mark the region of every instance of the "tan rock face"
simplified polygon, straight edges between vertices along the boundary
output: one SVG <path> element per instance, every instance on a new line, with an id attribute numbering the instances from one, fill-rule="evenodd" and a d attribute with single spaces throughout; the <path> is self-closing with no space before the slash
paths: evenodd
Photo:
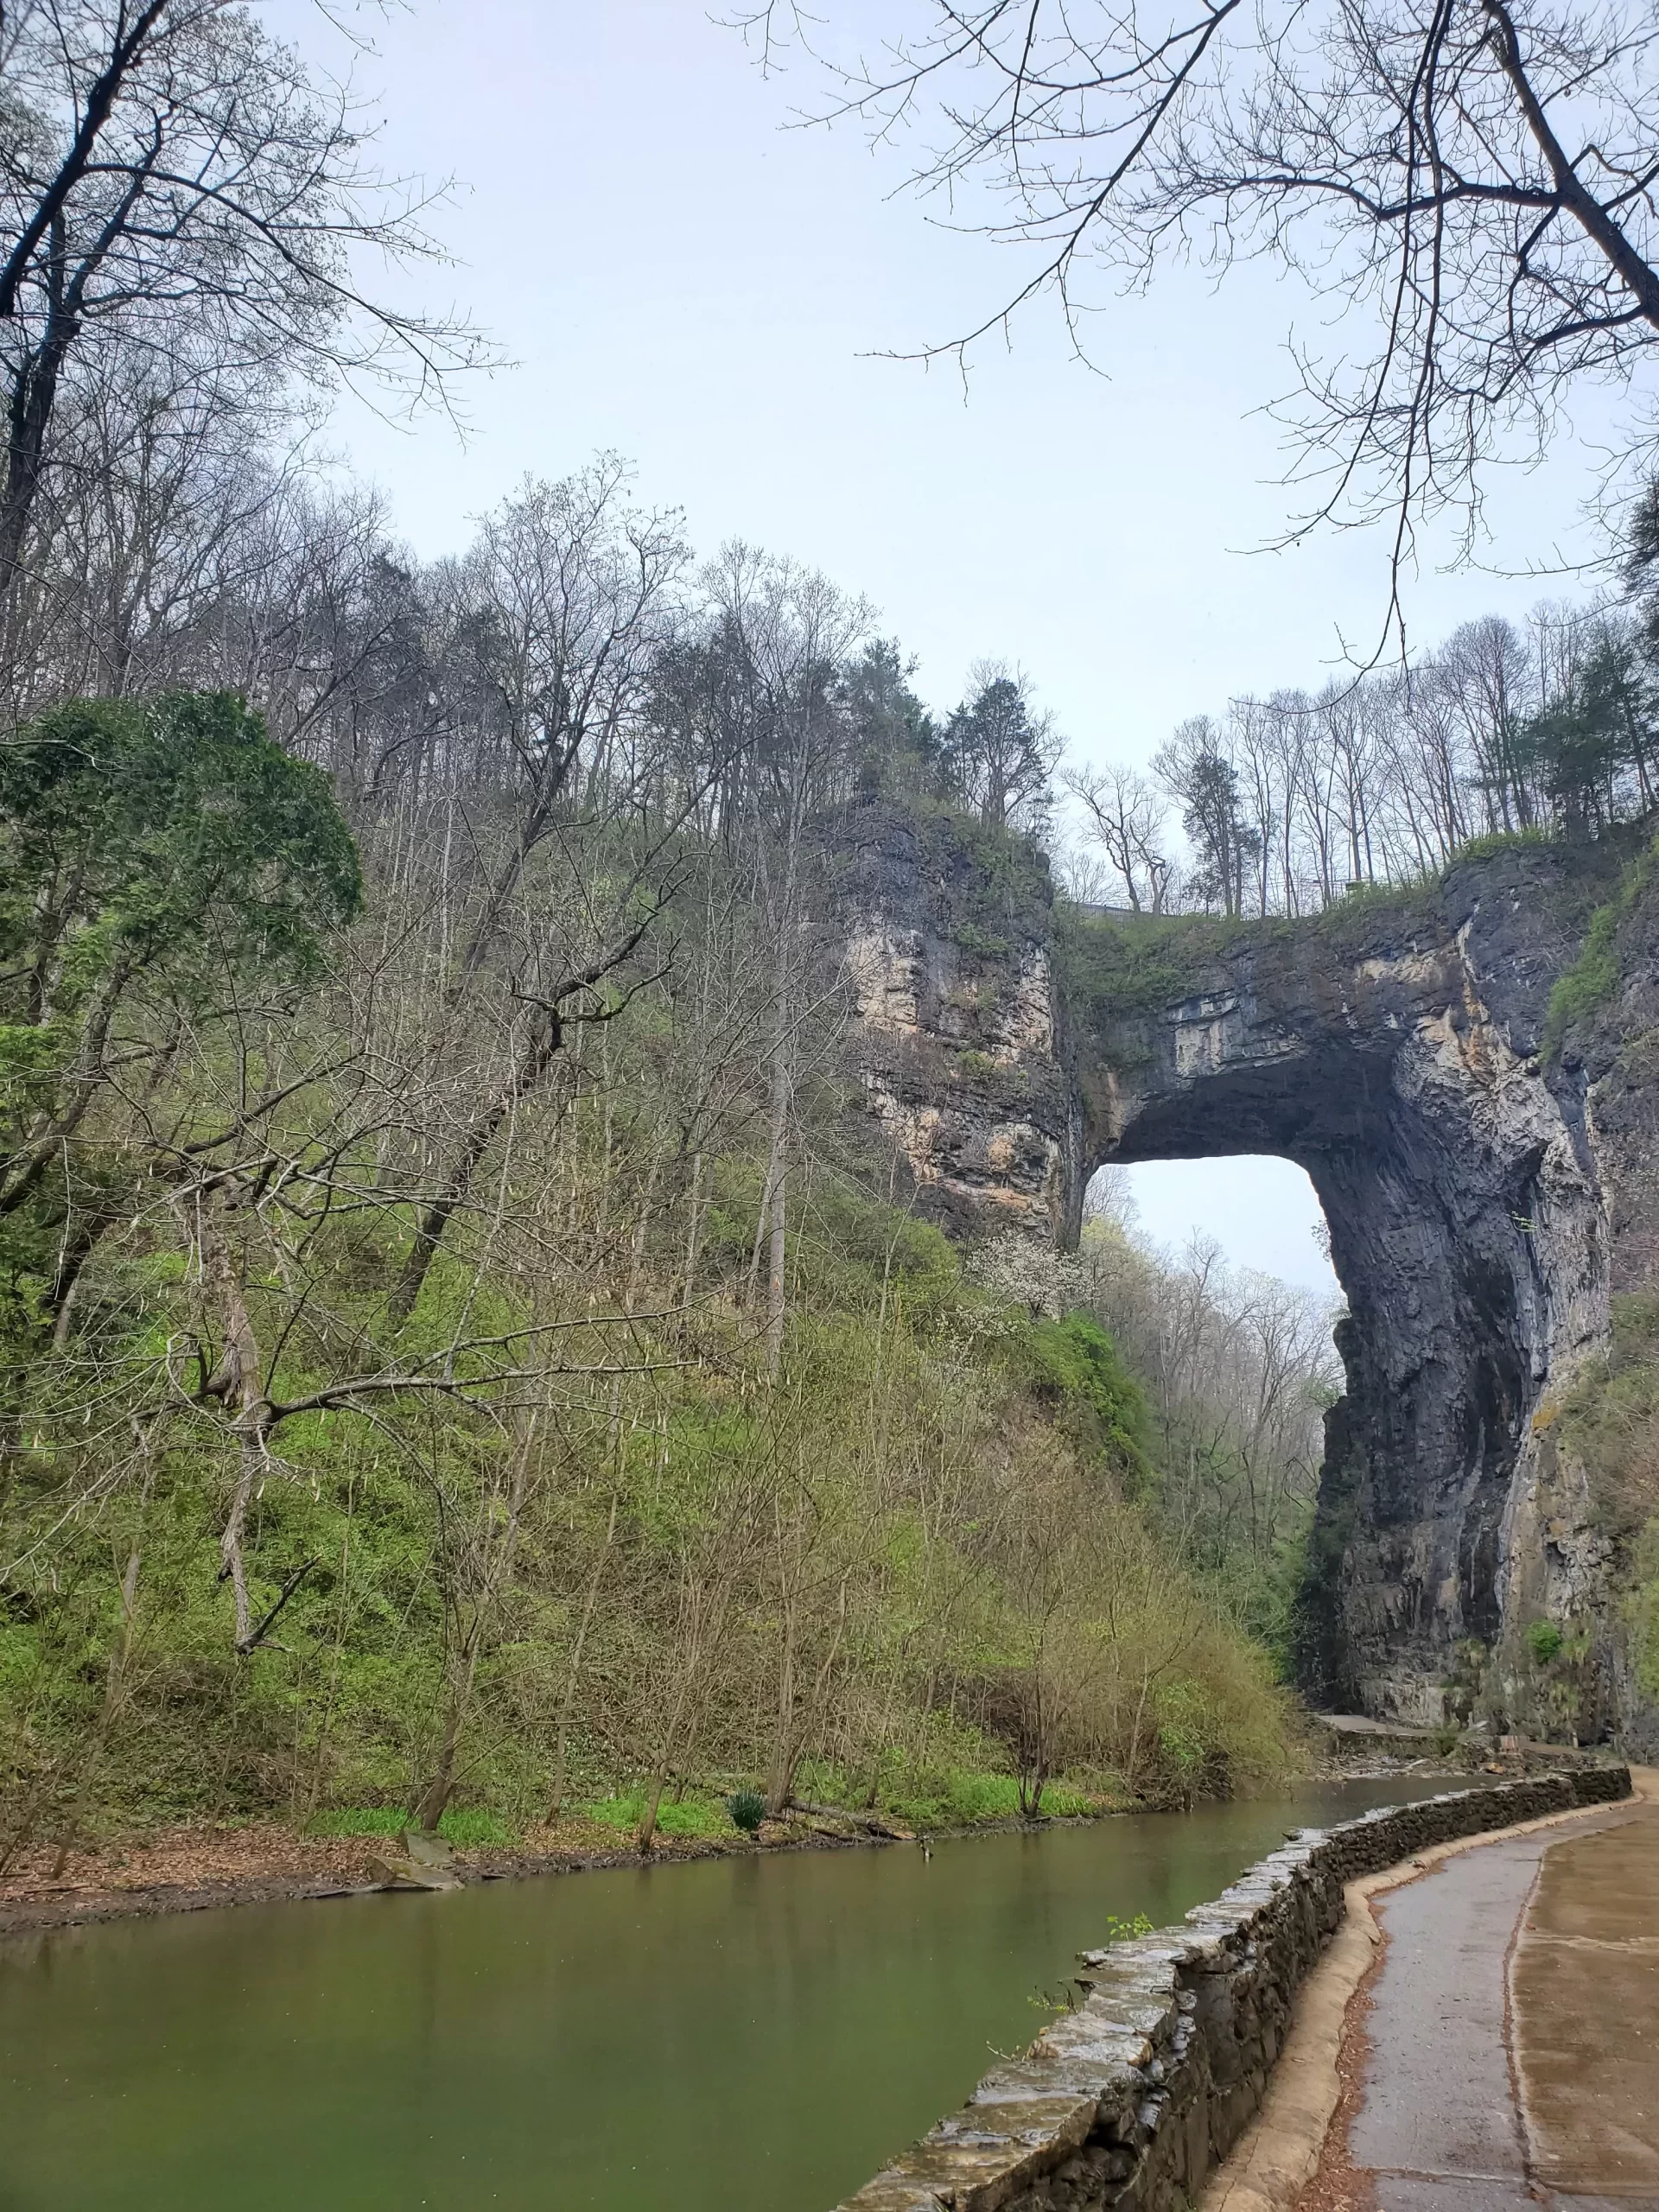
<path id="1" fill-rule="evenodd" d="M 1069 1090 L 1058 1056 L 1046 876 L 1033 868 L 1025 899 L 975 900 L 985 920 L 964 920 L 940 882 L 941 862 L 962 896 L 976 892 L 972 849 L 953 849 L 949 834 L 925 850 L 924 826 L 897 817 L 880 821 L 880 836 L 861 852 L 845 959 L 858 1022 L 855 1055 L 868 1111 L 881 1127 L 907 1169 L 922 1210 L 964 1238 L 1018 1228 L 1048 1240 L 1063 1235 L 1071 1178 L 1065 1147 Z"/>

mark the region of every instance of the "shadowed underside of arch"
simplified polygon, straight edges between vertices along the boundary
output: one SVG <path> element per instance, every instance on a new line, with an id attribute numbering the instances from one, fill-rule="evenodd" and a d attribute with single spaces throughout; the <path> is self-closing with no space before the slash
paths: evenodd
<path id="1" fill-rule="evenodd" d="M 1056 918 L 1036 873 L 987 893 L 981 858 L 887 818 L 849 859 L 860 916 L 853 946 L 866 1099 L 908 1159 L 924 1209 L 969 1235 L 1001 1224 L 1075 1239 L 1088 1177 L 1103 1163 L 1272 1153 L 1303 1166 L 1322 1202 L 1350 1313 L 1338 1332 L 1347 1393 L 1331 1415 L 1301 1637 L 1303 1685 L 1325 1701 L 1382 1715 L 1437 1720 L 1463 1643 L 1496 1644 L 1506 1619 L 1580 1571 L 1579 1532 L 1551 1491 L 1533 1426 L 1546 1394 L 1606 1338 L 1606 1220 L 1578 1087 L 1541 1065 L 1538 1047 L 1550 985 L 1573 956 L 1586 903 L 1548 850 L 1520 849 L 1453 871 L 1440 887 L 1405 898 L 1358 901 L 1299 924 Z"/>

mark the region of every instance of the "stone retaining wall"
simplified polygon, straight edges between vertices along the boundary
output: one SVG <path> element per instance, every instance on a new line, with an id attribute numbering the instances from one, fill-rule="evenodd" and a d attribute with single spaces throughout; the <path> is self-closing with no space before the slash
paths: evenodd
<path id="1" fill-rule="evenodd" d="M 966 2105 L 838 2209 L 851 2212 L 1184 2212 L 1256 2111 L 1287 2028 L 1295 1992 L 1344 1917 L 1344 1886 L 1444 1841 L 1630 1795 L 1628 1768 L 1605 1766 L 1455 1792 L 1398 1808 L 1382 1809 L 1327 1831 L 1305 1830 L 1179 1926 L 1083 1955 L 1084 1999 L 1041 2035 L 1023 2058 L 984 2078 Z"/>

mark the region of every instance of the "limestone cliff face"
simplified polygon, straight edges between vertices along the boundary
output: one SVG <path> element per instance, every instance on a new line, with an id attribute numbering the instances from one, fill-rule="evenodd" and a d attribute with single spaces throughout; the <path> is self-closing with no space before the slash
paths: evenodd
<path id="1" fill-rule="evenodd" d="M 1654 1627 L 1630 1601 L 1645 1575 L 1653 1598 L 1653 1558 L 1641 1564 L 1659 1522 L 1640 1523 L 1656 1496 L 1650 1433 L 1627 1434 L 1624 1448 L 1637 1496 L 1599 1497 L 1593 1516 L 1586 1511 L 1590 1489 L 1575 1422 L 1563 1418 L 1563 1395 L 1553 1389 L 1540 1402 L 1529 1442 L 1537 1482 L 1516 1531 L 1517 1618 L 1546 1610 L 1555 1618 L 1590 1616 L 1599 1623 L 1594 1655 L 1596 1699 L 1616 1717 L 1620 1740 L 1635 1758 L 1659 1760 L 1659 1702 L 1653 1695 Z M 1582 1099 L 1586 1131 L 1605 1209 L 1609 1292 L 1638 1313 L 1654 1313 L 1659 1286 L 1659 871 L 1650 853 L 1642 869 L 1621 887 L 1613 977 L 1604 1003 L 1569 1032 L 1557 1080 Z M 1587 1395 L 1589 1407 L 1605 1403 L 1608 1395 L 1598 1374 Z M 1637 1654 L 1648 1644 L 1646 1682 L 1639 1679 Z M 1651 1373 L 1652 1341 L 1644 1350 Z"/>
<path id="2" fill-rule="evenodd" d="M 1052 1239 L 1062 1236 L 1074 1176 L 1073 1103 L 1062 1061 L 1052 964 L 1052 896 L 1041 861 L 1015 847 L 976 838 L 969 824 L 951 817 L 873 807 L 856 816 L 833 855 L 858 1027 L 855 1061 L 867 1108 L 894 1144 L 922 1212 L 962 1236 L 1014 1228 Z"/>
<path id="3" fill-rule="evenodd" d="M 1552 1440 L 1550 1410 L 1606 1338 L 1617 1215 L 1636 1140 L 1612 1141 L 1599 1123 L 1593 1071 L 1539 1056 L 1550 986 L 1575 956 L 1587 913 L 1606 883 L 1573 879 L 1548 849 L 1522 848 L 1455 869 L 1440 887 L 1408 900 L 1363 901 L 1302 924 L 1122 925 L 1057 919 L 1034 866 L 988 886 L 983 853 L 883 814 L 859 838 L 852 958 L 861 1014 L 860 1061 L 868 1104 L 895 1140 L 925 1205 L 959 1234 L 1015 1224 L 1046 1236 L 1074 1236 L 1086 1179 L 1101 1162 L 1274 1152 L 1303 1165 L 1322 1200 L 1350 1312 L 1338 1335 L 1348 1391 L 1331 1417 L 1302 1649 L 1306 1687 L 1327 1700 L 1381 1715 L 1437 1721 L 1477 1648 L 1492 1666 L 1529 1618 L 1605 1616 L 1606 1543 L 1592 1525 L 1583 1482 Z M 1609 1658 L 1600 1711 L 1581 1716 L 1586 1730 L 1638 1719 Z"/>

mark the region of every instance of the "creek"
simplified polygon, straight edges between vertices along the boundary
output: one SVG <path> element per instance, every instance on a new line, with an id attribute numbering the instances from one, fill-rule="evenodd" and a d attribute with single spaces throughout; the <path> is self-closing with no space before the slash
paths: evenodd
<path id="1" fill-rule="evenodd" d="M 0 1939 L 0 2212 L 402 2212 L 422 2206 L 526 2211 L 822 2212 L 963 2097 L 993 2056 L 1028 2043 L 1082 1949 L 1106 1939 L 1109 1915 L 1165 1923 L 1219 1891 L 1291 1829 L 1425 1795 L 1437 1784 L 1395 1781 L 1304 1787 L 1292 1797 L 934 1842 L 930 1858 L 915 1847 L 784 1853 L 490 1884 L 449 1894 L 385 1894 L 94 1925 Z"/>

